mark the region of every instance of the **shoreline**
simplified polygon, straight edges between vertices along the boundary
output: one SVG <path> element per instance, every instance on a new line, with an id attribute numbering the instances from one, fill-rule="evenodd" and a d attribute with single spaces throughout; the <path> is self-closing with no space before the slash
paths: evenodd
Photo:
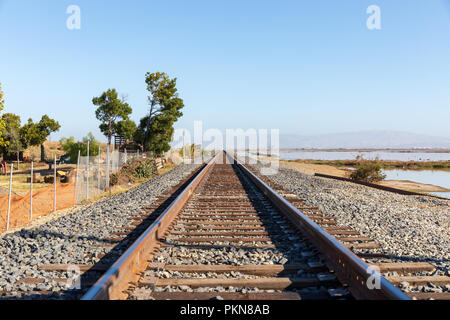
<path id="1" fill-rule="evenodd" d="M 312 175 L 316 173 L 345 178 L 349 178 L 351 170 L 338 168 L 334 166 L 325 164 L 318 164 L 288 160 L 279 160 L 280 168 L 291 169 L 305 174 Z M 423 193 L 438 192 L 450 192 L 450 189 L 436 185 L 407 180 L 386 180 L 376 183 L 383 186 L 399 189 L 406 191 Z M 261 159 L 259 160 L 272 161 L 274 160 L 266 157 Z"/>
<path id="2" fill-rule="evenodd" d="M 450 149 L 445 147 L 446 148 L 280 148 L 276 151 L 283 152 L 344 152 L 375 152 L 380 151 L 384 152 L 401 153 L 450 153 Z M 271 152 L 273 149 L 239 149 L 236 151 L 245 152 L 250 152 L 254 153 L 261 152 Z"/>
<path id="3" fill-rule="evenodd" d="M 399 149 L 393 148 L 280 148 L 279 151 L 288 152 L 295 152 L 299 151 L 308 152 L 369 152 L 382 151 L 386 152 L 407 153 L 450 153 L 450 149 L 446 148 L 397 148 Z"/>
<path id="4" fill-rule="evenodd" d="M 376 189 L 368 186 L 303 174 L 297 171 L 281 168 L 277 173 L 269 177 L 273 181 L 292 193 L 305 200 L 305 205 L 318 207 L 320 211 L 332 215 L 337 221 L 339 226 L 349 226 L 363 235 L 369 237 L 381 245 L 380 252 L 393 256 L 396 261 L 419 261 L 428 262 L 436 267 L 436 275 L 447 275 L 450 269 L 450 250 L 449 225 L 450 209 L 448 205 L 448 200 L 424 196 L 411 196 L 398 194 Z M 253 166 L 256 170 L 266 165 L 259 163 Z"/>

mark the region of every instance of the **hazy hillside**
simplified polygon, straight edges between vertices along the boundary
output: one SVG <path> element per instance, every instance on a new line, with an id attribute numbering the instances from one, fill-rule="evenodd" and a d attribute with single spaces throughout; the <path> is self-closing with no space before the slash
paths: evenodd
<path id="1" fill-rule="evenodd" d="M 306 136 L 286 134 L 280 134 L 280 147 L 283 148 L 450 148 L 450 138 L 429 136 L 405 132 L 385 131 L 365 131 L 361 132 L 352 132 L 331 134 L 312 136 Z"/>

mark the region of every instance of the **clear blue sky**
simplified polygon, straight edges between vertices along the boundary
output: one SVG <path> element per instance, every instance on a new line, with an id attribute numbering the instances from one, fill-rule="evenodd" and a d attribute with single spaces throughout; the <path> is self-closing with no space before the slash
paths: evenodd
<path id="1" fill-rule="evenodd" d="M 144 76 L 146 72 L 163 71 L 177 78 L 180 95 L 185 101 L 184 117 L 175 126 L 191 128 L 194 120 L 203 120 L 206 128 L 280 128 L 282 133 L 315 134 L 376 129 L 405 131 L 450 137 L 450 0 L 420 0 L 276 1 L 248 0 L 162 1 L 50 0 L 44 1 L 0 0 L 0 78 L 6 97 L 6 112 L 18 113 L 24 122 L 30 117 L 37 121 L 44 112 L 60 121 L 62 129 L 53 139 L 71 135 L 80 138 L 90 131 L 101 138 L 91 99 L 110 87 L 127 95 L 133 110 L 133 121 L 143 117 L 147 109 Z M 81 7 L 81 30 L 70 31 L 66 27 L 66 9 L 71 3 Z M 366 28 L 367 7 L 373 4 L 380 6 L 382 29 L 371 31 Z"/>

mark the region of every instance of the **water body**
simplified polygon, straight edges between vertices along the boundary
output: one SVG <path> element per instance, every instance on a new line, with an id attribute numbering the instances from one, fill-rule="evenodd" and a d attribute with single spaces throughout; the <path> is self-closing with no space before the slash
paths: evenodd
<path id="1" fill-rule="evenodd" d="M 450 161 L 450 153 L 401 152 L 376 151 L 366 152 L 344 152 L 338 151 L 334 152 L 326 151 L 280 151 L 280 159 L 287 160 L 305 159 L 320 160 L 354 160 L 357 156 L 362 154 L 366 160 L 373 160 L 377 157 L 381 160 L 408 161 Z M 450 190 L 450 171 L 428 170 L 417 171 L 415 170 L 386 170 L 385 173 L 387 176 L 386 180 L 406 180 L 439 186 Z M 430 192 L 433 194 L 443 197 L 450 198 L 450 192 Z"/>
<path id="2" fill-rule="evenodd" d="M 386 170 L 383 172 L 387 175 L 386 180 L 407 180 L 426 184 L 430 184 L 440 186 L 447 189 L 450 189 L 450 171 L 423 170 L 422 171 L 410 170 Z M 450 192 L 429 192 L 442 197 L 450 198 Z"/>
<path id="3" fill-rule="evenodd" d="M 303 159 L 320 160 L 354 160 L 359 155 L 363 155 L 366 160 L 373 160 L 377 157 L 381 160 L 406 161 L 450 161 L 450 153 L 436 153 L 414 152 L 399 152 L 377 151 L 364 152 L 326 151 L 280 151 L 280 159 L 289 160 Z"/>

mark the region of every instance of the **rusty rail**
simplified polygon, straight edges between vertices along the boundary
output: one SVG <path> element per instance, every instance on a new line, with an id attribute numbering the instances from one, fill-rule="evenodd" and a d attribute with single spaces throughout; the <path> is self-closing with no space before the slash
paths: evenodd
<path id="1" fill-rule="evenodd" d="M 374 276 L 370 267 L 343 245 L 330 235 L 317 224 L 281 196 L 230 154 L 226 154 L 229 160 L 233 160 L 237 165 L 240 171 L 244 173 L 260 190 L 297 228 L 303 232 L 324 256 L 325 261 L 329 268 L 334 271 L 341 283 L 347 285 L 349 290 L 356 299 L 388 299 L 409 300 L 409 297 L 380 275 L 376 274 L 380 287 L 371 289 L 366 285 Z M 82 300 L 120 299 L 126 296 L 124 292 L 132 282 L 137 282 L 140 277 L 139 273 L 144 271 L 148 264 L 149 254 L 155 247 L 159 238 L 163 237 L 164 233 L 190 198 L 202 180 L 211 169 L 222 153 L 218 153 L 201 171 L 195 178 L 160 216 L 133 244 L 119 259 L 96 283 L 83 297 Z"/>
<path id="2" fill-rule="evenodd" d="M 290 221 L 300 229 L 323 254 L 329 268 L 334 271 L 338 279 L 344 284 L 348 285 L 348 289 L 356 299 L 386 300 L 390 299 L 401 300 L 410 300 L 410 298 L 386 279 L 377 273 L 376 276 L 380 287 L 371 289 L 367 285 L 368 281 L 372 281 L 374 277 L 374 270 L 367 264 L 329 234 L 265 183 L 236 159 L 236 163 L 242 171 L 278 209 L 286 215 Z"/>
<path id="3" fill-rule="evenodd" d="M 121 299 L 126 295 L 122 292 L 126 290 L 130 283 L 138 280 L 140 272 L 144 271 L 148 264 L 148 255 L 156 245 L 159 238 L 161 238 L 168 227 L 189 199 L 204 177 L 210 170 L 216 161 L 220 154 L 219 152 L 198 174 L 194 179 L 172 203 L 158 218 L 126 251 L 111 267 L 90 289 L 82 298 L 82 300 L 110 300 Z"/>

